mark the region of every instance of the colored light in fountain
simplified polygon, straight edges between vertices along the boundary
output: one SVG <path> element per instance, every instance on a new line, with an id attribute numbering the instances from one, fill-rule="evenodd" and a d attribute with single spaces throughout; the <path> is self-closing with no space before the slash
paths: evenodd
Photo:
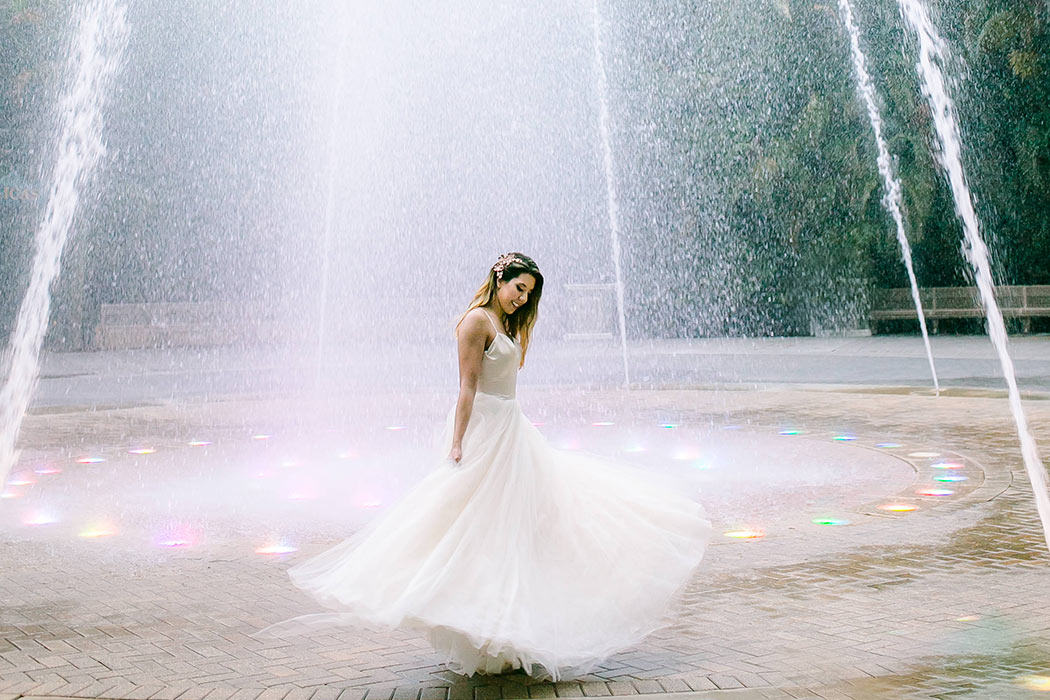
<path id="1" fill-rule="evenodd" d="M 815 518 L 811 522 L 818 525 L 833 526 L 842 526 L 851 524 L 849 520 L 832 518 Z"/>
<path id="2" fill-rule="evenodd" d="M 392 425 L 388 426 L 385 426 L 385 429 L 389 431 L 398 431 L 407 429 L 407 426 L 397 425 Z"/>
<path id="3" fill-rule="evenodd" d="M 801 434 L 801 430 L 791 429 L 787 429 L 779 431 L 779 435 L 784 436 L 795 436 Z"/>
<path id="4" fill-rule="evenodd" d="M 20 494 L 12 491 L 5 491 L 0 493 L 0 499 L 15 499 L 20 497 Z"/>
<path id="5" fill-rule="evenodd" d="M 97 539 L 112 536 L 116 534 L 114 530 L 103 527 L 98 527 L 85 530 L 78 533 L 80 537 L 88 539 Z"/>
<path id="6" fill-rule="evenodd" d="M 258 433 L 260 434 L 255 434 L 251 436 L 251 440 L 262 441 L 271 439 L 273 436 L 270 434 Z"/>
<path id="7" fill-rule="evenodd" d="M 27 486 L 36 483 L 34 480 L 25 476 L 18 476 L 8 482 L 8 486 L 16 486 L 14 487 Z"/>
<path id="8" fill-rule="evenodd" d="M 855 436 L 847 434 L 841 434 L 833 437 L 833 440 L 843 442 L 855 441 L 857 439 Z"/>
<path id="9" fill-rule="evenodd" d="M 35 473 L 39 475 L 52 475 L 62 473 L 61 469 L 54 467 L 42 467 L 34 470 Z"/>
<path id="10" fill-rule="evenodd" d="M 908 456 L 918 458 L 932 458 L 939 457 L 942 455 L 938 452 L 922 451 L 918 451 L 907 454 Z"/>
<path id="11" fill-rule="evenodd" d="M 927 489 L 920 489 L 916 491 L 917 494 L 922 496 L 937 497 L 943 497 L 952 495 L 956 492 L 948 489 L 939 489 L 929 488 Z"/>
<path id="12" fill-rule="evenodd" d="M 960 482 L 968 480 L 968 476 L 953 474 L 948 474 L 944 475 L 935 477 L 935 481 L 942 482 L 952 483 L 953 482 Z"/>
<path id="13" fill-rule="evenodd" d="M 721 430 L 733 431 L 742 429 L 742 426 L 738 425 L 728 425 L 726 426 L 722 426 Z"/>
<path id="14" fill-rule="evenodd" d="M 58 522 L 57 518 L 55 518 L 45 513 L 35 513 L 24 520 L 25 525 L 34 527 L 51 525 Z"/>
<path id="15" fill-rule="evenodd" d="M 898 443 L 890 442 L 882 442 L 875 445 L 877 448 L 886 449 L 896 449 L 902 447 L 902 445 Z"/>
<path id="16" fill-rule="evenodd" d="M 755 529 L 742 529 L 738 530 L 731 530 L 723 533 L 724 536 L 737 539 L 756 539 L 764 537 L 765 535 L 764 531 Z"/>
<path id="17" fill-rule="evenodd" d="M 1019 683 L 1024 687 L 1031 690 L 1044 691 L 1050 691 L 1050 676 L 1046 675 L 1027 675 L 1018 679 Z"/>
<path id="18" fill-rule="evenodd" d="M 609 421 L 595 421 L 590 424 L 595 427 L 599 427 L 612 426 L 616 423 Z"/>
<path id="19" fill-rule="evenodd" d="M 128 454 L 139 455 L 147 455 L 156 453 L 156 449 L 145 447 L 140 448 L 136 448 L 128 450 Z"/>
<path id="20" fill-rule="evenodd" d="M 671 429 L 678 428 L 680 424 L 674 423 L 662 423 L 664 424 L 659 424 L 658 427 L 666 429 Z"/>
<path id="21" fill-rule="evenodd" d="M 948 470 L 963 469 L 964 465 L 959 463 L 951 462 L 942 462 L 931 465 L 931 468 L 938 469 Z"/>
<path id="22" fill-rule="evenodd" d="M 891 512 L 909 512 L 917 510 L 917 505 L 896 503 L 894 504 L 887 504 L 879 505 L 878 509 Z"/>
<path id="23" fill-rule="evenodd" d="M 278 544 L 273 545 L 269 545 L 257 548 L 254 553 L 264 555 L 281 555 L 296 552 L 297 548 L 288 545 Z"/>
<path id="24" fill-rule="evenodd" d="M 979 620 L 981 616 L 975 615 L 970 615 L 957 618 L 956 617 L 956 621 L 963 622 L 971 622 Z"/>
<path id="25" fill-rule="evenodd" d="M 75 462 L 79 464 L 97 464 L 105 462 L 105 458 L 100 457 L 96 456 L 85 456 L 85 457 L 76 458 Z"/>
<path id="26" fill-rule="evenodd" d="M 209 446 L 213 444 L 211 441 L 203 440 L 193 440 L 186 443 L 192 447 L 202 447 Z"/>
<path id="27" fill-rule="evenodd" d="M 532 425 L 536 427 L 539 427 L 545 425 L 545 421 L 532 421 Z"/>

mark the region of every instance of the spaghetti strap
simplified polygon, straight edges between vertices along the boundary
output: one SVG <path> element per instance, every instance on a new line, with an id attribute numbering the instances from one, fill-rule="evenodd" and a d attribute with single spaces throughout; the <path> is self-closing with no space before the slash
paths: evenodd
<path id="1" fill-rule="evenodd" d="M 488 317 L 493 327 L 497 334 L 497 335 L 502 334 L 506 334 L 500 330 L 496 325 L 494 320 L 493 320 L 491 315 L 488 311 L 483 309 L 483 313 Z"/>

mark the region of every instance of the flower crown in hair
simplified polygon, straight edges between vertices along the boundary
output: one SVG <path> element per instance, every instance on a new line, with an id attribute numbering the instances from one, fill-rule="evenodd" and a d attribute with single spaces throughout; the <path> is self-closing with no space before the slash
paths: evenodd
<path id="1" fill-rule="evenodd" d="M 517 257 L 512 253 L 505 253 L 499 257 L 492 269 L 495 271 L 497 280 L 502 280 L 504 270 L 510 265 L 515 263 L 524 265 L 524 261 Z"/>

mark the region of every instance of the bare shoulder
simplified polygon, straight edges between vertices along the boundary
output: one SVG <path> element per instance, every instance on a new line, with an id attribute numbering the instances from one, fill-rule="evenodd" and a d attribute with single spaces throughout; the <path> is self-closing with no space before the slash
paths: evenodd
<path id="1" fill-rule="evenodd" d="M 479 338 L 487 338 L 488 332 L 491 322 L 486 319 L 487 313 L 484 309 L 477 307 L 467 313 L 460 324 L 459 331 L 459 336 L 461 340 L 475 340 Z"/>

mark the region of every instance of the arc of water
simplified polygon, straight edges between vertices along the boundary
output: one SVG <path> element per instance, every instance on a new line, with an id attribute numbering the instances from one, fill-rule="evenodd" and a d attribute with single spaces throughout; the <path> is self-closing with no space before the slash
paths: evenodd
<path id="1" fill-rule="evenodd" d="M 939 160 L 944 168 L 953 192 L 957 214 L 963 223 L 964 235 L 963 253 L 973 269 L 979 293 L 987 315 L 989 335 L 997 353 L 1008 387 L 1009 404 L 1017 429 L 1026 471 L 1032 486 L 1047 545 L 1050 550 L 1050 496 L 1048 492 L 1047 473 L 1040 457 L 1037 445 L 1029 429 L 1016 381 L 1013 363 L 1009 351 L 1005 323 L 994 292 L 994 283 L 988 250 L 983 240 L 961 157 L 962 141 L 954 103 L 949 93 L 941 67 L 946 57 L 946 48 L 921 0 L 898 0 L 901 12 L 918 37 L 919 55 L 917 67 L 932 114 L 940 146 Z"/>
<path id="2" fill-rule="evenodd" d="M 335 190 L 337 163 L 336 144 L 338 133 L 338 115 L 341 108 L 345 77 L 345 68 L 348 40 L 347 11 L 344 7 L 336 26 L 339 33 L 339 43 L 336 55 L 336 84 L 332 99 L 327 140 L 328 161 L 327 166 L 327 181 L 324 220 L 322 236 L 319 310 L 315 386 L 315 390 L 320 393 L 323 380 L 323 367 L 330 272 L 330 260 L 331 240 L 335 214 Z"/>
<path id="3" fill-rule="evenodd" d="M 40 353 L 48 324 L 51 301 L 51 286 L 60 272 L 61 258 L 80 199 L 80 188 L 104 154 L 102 107 L 110 80 L 120 67 L 128 35 L 125 6 L 115 0 L 95 0 L 78 5 L 75 38 L 67 66 L 72 78 L 69 89 L 60 103 L 60 129 L 58 135 L 57 157 L 42 222 L 36 234 L 36 247 L 28 288 L 20 308 L 5 359 L 8 376 L 0 392 L 0 485 L 4 482 L 17 457 L 16 441 L 38 379 Z"/>
<path id="4" fill-rule="evenodd" d="M 882 132 L 881 114 L 877 105 L 875 88 L 867 69 L 867 61 L 860 43 L 859 30 L 854 19 L 852 7 L 849 0 L 839 0 L 840 12 L 850 38 L 850 44 L 859 95 L 865 104 L 874 135 L 878 153 L 877 164 L 886 191 L 882 203 L 894 222 L 903 260 L 909 279 L 913 301 L 917 312 L 922 337 L 934 385 L 935 391 L 939 392 L 940 388 L 925 316 L 913 263 L 913 258 L 903 219 L 903 200 L 901 183 L 893 170 L 890 154 Z"/>
<path id="5" fill-rule="evenodd" d="M 601 14 L 598 0 L 594 0 L 592 6 L 595 66 L 599 103 L 599 134 L 603 157 L 607 207 L 611 236 L 611 245 L 617 301 L 617 311 L 624 371 L 624 387 L 629 386 L 630 381 L 628 355 L 627 351 L 624 288 L 622 277 L 619 210 L 609 124 L 608 90 L 601 35 Z"/>

